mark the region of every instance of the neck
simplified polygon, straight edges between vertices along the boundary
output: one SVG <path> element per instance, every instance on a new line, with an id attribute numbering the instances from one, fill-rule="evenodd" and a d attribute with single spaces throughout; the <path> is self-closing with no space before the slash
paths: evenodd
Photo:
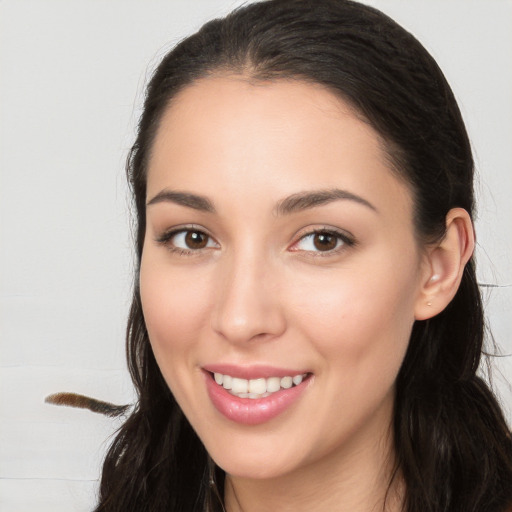
<path id="1" fill-rule="evenodd" d="M 302 512 L 314 510 L 318 512 L 398 512 L 402 510 L 403 496 L 403 483 L 398 471 L 393 479 L 395 464 L 391 427 L 380 438 L 374 439 L 374 444 L 362 447 L 356 442 L 354 449 L 344 448 L 342 453 L 332 453 L 327 457 L 287 474 L 271 479 L 249 479 L 226 475 L 225 496 L 226 512 L 260 512 L 277 509 L 281 512 Z"/>

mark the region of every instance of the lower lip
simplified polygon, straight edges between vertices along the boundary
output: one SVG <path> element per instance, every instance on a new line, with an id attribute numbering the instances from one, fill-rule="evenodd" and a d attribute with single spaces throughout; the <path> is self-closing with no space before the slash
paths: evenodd
<path id="1" fill-rule="evenodd" d="M 215 382 L 211 373 L 205 372 L 207 390 L 211 401 L 217 410 L 227 418 L 234 422 L 247 425 L 256 425 L 264 423 L 276 417 L 285 411 L 295 403 L 306 389 L 311 379 L 307 378 L 300 384 L 288 389 L 283 389 L 274 393 L 267 397 L 257 399 L 241 398 L 233 395 Z"/>

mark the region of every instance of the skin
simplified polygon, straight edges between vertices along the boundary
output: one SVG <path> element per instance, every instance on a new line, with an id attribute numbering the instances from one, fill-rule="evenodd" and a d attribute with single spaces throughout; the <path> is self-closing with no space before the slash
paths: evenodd
<path id="1" fill-rule="evenodd" d="M 227 511 L 294 510 L 381 511 L 394 461 L 391 428 L 395 382 L 415 319 L 428 317 L 442 309 L 456 290 L 460 264 L 446 255 L 470 254 L 470 220 L 456 211 L 448 224 L 453 244 L 428 251 L 418 245 L 413 223 L 411 190 L 391 170 L 379 135 L 356 115 L 347 104 L 321 86 L 296 81 L 252 82 L 240 76 L 218 76 L 202 79 L 180 92 L 164 115 L 155 140 L 148 172 L 148 203 L 164 191 L 179 191 L 203 196 L 211 202 L 216 212 L 203 211 L 167 200 L 155 201 L 147 206 L 147 222 L 140 277 L 141 295 L 146 324 L 155 357 L 170 389 L 216 463 L 228 473 L 225 494 Z M 202 366 L 214 363 L 229 363 L 241 366 L 259 364 L 305 370 L 313 375 L 300 399 L 278 417 L 259 425 L 240 425 L 218 413 L 207 395 Z M 275 211 L 283 199 L 299 193 L 342 188 L 369 203 L 340 198 L 311 208 L 284 214 Z M 207 235 L 205 248 L 189 248 L 182 234 L 162 240 L 166 233 L 191 226 Z M 314 245 L 313 229 L 338 231 L 354 244 L 335 238 L 335 249 L 321 251 Z M 401 502 L 400 477 L 392 487 L 387 510 L 398 510 Z"/>

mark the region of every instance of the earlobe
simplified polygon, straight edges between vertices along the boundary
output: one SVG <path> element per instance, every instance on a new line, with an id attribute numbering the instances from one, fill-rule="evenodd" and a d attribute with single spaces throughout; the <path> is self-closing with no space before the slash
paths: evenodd
<path id="1" fill-rule="evenodd" d="M 445 235 L 441 241 L 426 249 L 424 279 L 415 307 L 415 319 L 420 320 L 425 320 L 438 314 L 446 308 L 456 294 L 460 284 L 465 266 L 471 257 L 474 249 L 475 241 L 473 225 L 470 217 L 467 211 L 461 208 L 454 208 L 447 214 Z"/>

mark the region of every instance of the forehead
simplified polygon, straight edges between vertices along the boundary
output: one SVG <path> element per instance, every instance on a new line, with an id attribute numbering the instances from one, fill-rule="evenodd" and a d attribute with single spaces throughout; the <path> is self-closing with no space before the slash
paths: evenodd
<path id="1" fill-rule="evenodd" d="M 320 150 L 334 140 L 326 135 L 336 126 L 345 132 L 345 136 L 336 141 L 338 148 L 345 140 L 365 138 L 368 148 L 372 145 L 372 152 L 379 158 L 385 155 L 380 138 L 370 125 L 364 122 L 349 104 L 322 85 L 296 80 L 255 81 L 238 75 L 221 75 L 200 79 L 186 87 L 173 98 L 164 115 L 158 130 L 153 154 L 158 153 L 162 146 L 177 145 L 181 138 L 195 139 L 197 146 L 209 144 L 219 150 L 219 141 L 234 152 L 238 149 L 246 155 L 258 147 L 268 151 L 272 146 L 289 147 L 295 144 L 295 153 L 306 152 L 316 147 Z M 241 137 L 245 137 L 243 148 L 239 144 Z M 307 146 L 298 146 L 297 142 L 308 142 Z"/>
<path id="2" fill-rule="evenodd" d="M 375 130 L 357 114 L 349 104 L 323 86 L 295 80 L 280 80 L 269 82 L 253 82 L 239 76 L 215 76 L 199 80 L 182 90 L 172 101 L 162 119 L 154 142 L 148 176 L 148 196 L 166 188 L 186 189 L 214 196 L 222 189 L 226 194 L 222 197 L 254 196 L 260 192 L 273 201 L 300 190 L 335 188 L 343 188 L 360 195 L 365 195 L 381 206 L 402 206 L 409 215 L 411 211 L 411 195 L 407 186 L 395 176 L 381 139 Z"/>

